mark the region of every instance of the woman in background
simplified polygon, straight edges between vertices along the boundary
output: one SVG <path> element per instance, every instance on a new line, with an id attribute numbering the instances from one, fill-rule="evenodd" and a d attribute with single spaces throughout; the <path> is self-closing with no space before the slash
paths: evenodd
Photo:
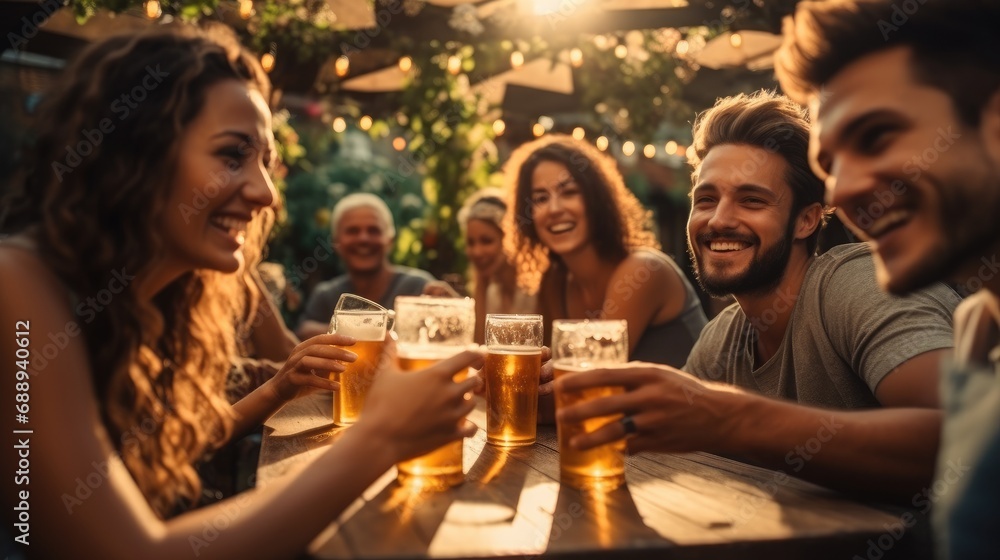
<path id="1" fill-rule="evenodd" d="M 458 214 L 458 220 L 465 234 L 465 252 L 473 268 L 472 292 L 476 302 L 476 341 L 483 343 L 486 314 L 505 313 L 535 313 L 536 307 L 535 297 L 518 288 L 515 268 L 509 261 L 503 250 L 503 219 L 507 209 L 502 190 L 487 188 L 477 192 L 468 199 Z"/>
<path id="2" fill-rule="evenodd" d="M 563 135 L 549 135 L 515 149 L 508 164 L 506 176 L 508 196 L 512 199 L 513 209 L 505 218 L 505 230 L 510 232 L 507 252 L 513 255 L 520 288 L 538 295 L 539 308 L 545 319 L 546 339 L 549 343 L 552 319 L 625 319 L 628 323 L 630 359 L 661 363 L 681 368 L 707 320 L 694 289 L 674 260 L 660 251 L 651 226 L 651 215 L 626 187 L 614 161 L 585 142 Z"/>

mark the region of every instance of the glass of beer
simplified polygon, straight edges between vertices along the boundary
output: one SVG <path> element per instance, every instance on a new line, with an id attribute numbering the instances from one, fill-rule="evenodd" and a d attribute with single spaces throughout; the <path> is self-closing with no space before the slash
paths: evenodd
<path id="1" fill-rule="evenodd" d="M 395 331 L 398 337 L 397 354 L 399 368 L 403 371 L 415 371 L 424 369 L 440 361 L 472 347 L 475 328 L 475 301 L 470 298 L 455 298 L 420 296 L 398 296 L 395 301 Z M 423 489 L 442 490 L 464 482 L 463 465 L 463 440 L 447 444 L 423 456 L 398 464 L 398 481 L 404 485 Z M 467 376 L 467 369 L 455 374 L 455 381 L 461 381 Z"/>
<path id="2" fill-rule="evenodd" d="M 628 355 L 627 322 L 623 320 L 554 320 L 552 337 L 553 372 L 556 379 L 566 374 L 626 362 Z M 569 447 L 570 439 L 580 434 L 592 432 L 609 423 L 620 420 L 621 414 L 595 418 L 578 423 L 557 422 L 557 431 L 560 451 L 560 477 L 563 482 L 580 489 L 612 490 L 624 483 L 624 458 L 625 444 L 623 440 L 584 451 L 578 451 Z M 609 386 L 570 392 L 556 390 L 556 410 L 581 402 L 621 393 L 623 388 Z"/>
<path id="3" fill-rule="evenodd" d="M 530 445 L 535 442 L 536 434 L 538 402 L 538 388 L 541 365 L 541 350 L 543 334 L 542 316 L 529 314 L 487 314 L 485 326 L 485 339 L 488 352 L 482 374 L 485 382 L 487 409 L 487 443 L 502 447 L 513 447 Z"/>
<path id="4" fill-rule="evenodd" d="M 392 312 L 374 302 L 353 294 L 343 294 L 338 301 L 330 326 L 329 332 L 351 336 L 357 340 L 355 344 L 344 348 L 358 355 L 354 363 L 345 363 L 346 369 L 341 373 L 331 372 L 331 379 L 340 383 L 340 388 L 333 397 L 333 421 L 338 426 L 348 426 L 357 422 L 364 406 L 367 395 L 378 369 L 383 351 L 386 332 L 391 329 Z"/>

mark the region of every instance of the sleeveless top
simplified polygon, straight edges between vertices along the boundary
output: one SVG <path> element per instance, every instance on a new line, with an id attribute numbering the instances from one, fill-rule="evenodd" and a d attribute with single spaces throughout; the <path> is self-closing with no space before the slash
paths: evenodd
<path id="1" fill-rule="evenodd" d="M 679 368 L 684 365 L 691 350 L 707 322 L 707 318 L 702 308 L 698 295 L 682 270 L 668 254 L 667 259 L 681 280 L 685 294 L 684 304 L 680 313 L 669 321 L 655 325 L 648 325 L 629 359 L 664 364 Z"/>

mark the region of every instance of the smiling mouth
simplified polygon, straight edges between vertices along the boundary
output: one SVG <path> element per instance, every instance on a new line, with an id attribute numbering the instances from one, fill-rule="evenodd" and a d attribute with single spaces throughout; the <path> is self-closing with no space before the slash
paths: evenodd
<path id="1" fill-rule="evenodd" d="M 909 221 L 913 214 L 910 210 L 898 209 L 888 211 L 881 217 L 875 220 L 865 231 L 866 235 L 873 240 L 883 236 L 892 231 L 904 225 Z"/>
<path id="2" fill-rule="evenodd" d="M 209 221 L 211 225 L 219 229 L 238 242 L 242 244 L 245 239 L 246 230 L 249 220 L 237 217 L 224 215 L 211 216 Z"/>
<path id="3" fill-rule="evenodd" d="M 570 231 L 575 228 L 575 223 L 569 222 L 565 222 L 561 223 L 558 223 L 551 226 L 548 229 L 549 233 L 558 234 L 564 233 Z"/>
<path id="4" fill-rule="evenodd" d="M 710 250 L 716 252 L 731 252 L 740 251 L 749 248 L 752 244 L 740 241 L 712 241 L 707 244 Z"/>

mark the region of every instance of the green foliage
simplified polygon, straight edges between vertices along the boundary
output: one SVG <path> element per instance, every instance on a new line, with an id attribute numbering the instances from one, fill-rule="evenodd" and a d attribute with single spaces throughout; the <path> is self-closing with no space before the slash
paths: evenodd
<path id="1" fill-rule="evenodd" d="M 462 248 L 461 229 L 455 217 L 464 199 L 472 192 L 488 184 L 498 165 L 493 129 L 483 121 L 476 97 L 469 93 L 468 76 L 450 73 L 447 68 L 449 57 L 459 57 L 462 71 L 475 69 L 474 48 L 469 45 L 442 45 L 430 43 L 409 50 L 419 71 L 408 86 L 398 96 L 396 104 L 402 114 L 406 115 L 409 141 L 407 151 L 400 156 L 423 168 L 422 193 L 429 206 L 423 217 L 400 223 L 396 256 L 398 262 L 427 269 L 438 276 L 464 269 L 466 262 Z"/>

